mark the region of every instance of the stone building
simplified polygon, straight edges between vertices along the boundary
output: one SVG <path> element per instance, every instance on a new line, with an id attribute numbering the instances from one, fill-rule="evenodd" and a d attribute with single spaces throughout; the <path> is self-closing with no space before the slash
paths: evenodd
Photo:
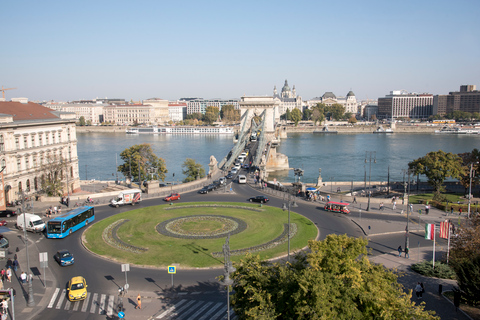
<path id="1" fill-rule="evenodd" d="M 409 93 L 403 90 L 399 91 L 391 91 L 390 94 L 378 99 L 378 119 L 397 119 L 401 118 L 422 119 L 426 119 L 433 114 L 433 95 L 426 93 Z"/>
<path id="2" fill-rule="evenodd" d="M 277 91 L 276 86 L 274 86 L 273 93 L 273 98 L 279 101 L 279 110 L 281 116 L 286 113 L 287 109 L 291 111 L 296 108 L 303 112 L 303 102 L 301 96 L 297 96 L 295 86 L 295 84 L 291 90 L 290 88 L 286 79 L 285 83 L 279 95 Z"/>
<path id="3" fill-rule="evenodd" d="M 44 171 L 46 165 L 58 162 L 58 171 L 53 174 L 62 176 L 62 190 L 65 195 L 80 190 L 75 119 L 75 114 L 55 111 L 24 99 L 20 101 L 0 101 L 0 169 L 3 169 L 3 186 L 5 202 L 20 199 L 20 193 L 24 192 L 27 196 L 37 195 L 42 189 L 41 182 L 42 175 L 51 174 Z"/>
<path id="4" fill-rule="evenodd" d="M 460 91 L 455 92 L 451 92 L 447 95 L 434 95 L 433 114 L 444 115 L 451 112 L 456 111 L 460 111 L 472 113 L 476 112 L 480 114 L 480 91 L 476 89 L 476 85 L 460 85 Z"/>

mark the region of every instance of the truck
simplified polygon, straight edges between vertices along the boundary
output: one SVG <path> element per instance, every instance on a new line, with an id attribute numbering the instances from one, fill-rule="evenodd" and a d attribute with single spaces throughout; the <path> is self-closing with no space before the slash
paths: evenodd
<path id="1" fill-rule="evenodd" d="M 22 230 L 24 230 L 24 227 L 27 231 L 34 232 L 42 232 L 45 228 L 45 224 L 41 217 L 35 214 L 27 213 L 23 213 L 19 215 L 18 214 L 16 225 L 17 229 Z"/>
<path id="2" fill-rule="evenodd" d="M 125 190 L 119 193 L 117 197 L 111 200 L 111 205 L 118 208 L 120 205 L 124 205 L 128 204 L 135 205 L 136 203 L 141 201 L 141 195 L 142 191 L 139 189 L 132 189 L 128 190 Z"/>

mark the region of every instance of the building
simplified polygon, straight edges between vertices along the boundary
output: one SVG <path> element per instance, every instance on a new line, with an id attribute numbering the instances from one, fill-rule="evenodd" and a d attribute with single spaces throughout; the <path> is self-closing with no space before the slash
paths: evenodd
<path id="1" fill-rule="evenodd" d="M 104 108 L 105 104 L 99 103 L 88 102 L 83 103 L 77 102 L 67 103 L 47 102 L 44 106 L 56 111 L 75 113 L 78 122 L 82 116 L 84 118 L 86 123 L 90 125 L 99 125 L 105 121 L 104 112 Z"/>
<path id="2" fill-rule="evenodd" d="M 279 101 L 279 110 L 281 116 L 286 113 L 287 109 L 291 111 L 294 109 L 298 109 L 303 113 L 303 102 L 301 96 L 297 96 L 295 86 L 291 90 L 290 88 L 286 79 L 285 83 L 282 89 L 280 96 L 277 91 L 276 86 L 274 86 L 273 93 L 273 98 Z"/>
<path id="3" fill-rule="evenodd" d="M 459 92 L 451 92 L 447 95 L 436 95 L 434 98 L 433 110 L 433 114 L 444 115 L 451 112 L 456 111 L 460 111 L 472 113 L 476 112 L 480 114 L 480 91 L 476 90 L 476 85 L 462 85 Z"/>
<path id="4" fill-rule="evenodd" d="M 214 99 L 192 98 L 182 98 L 179 102 L 187 102 L 187 114 L 199 113 L 204 114 L 206 113 L 206 108 L 209 106 L 217 107 L 220 112 L 224 105 L 233 105 L 236 110 L 240 109 L 239 103 L 239 99 L 225 99 L 227 100 L 219 99 Z"/>
<path id="5" fill-rule="evenodd" d="M 136 125 L 140 124 L 149 125 L 157 124 L 155 120 L 157 117 L 155 108 L 151 105 L 137 104 L 131 105 L 112 105 L 104 106 L 104 111 L 105 121 L 108 123 L 112 123 L 118 125 Z"/>
<path id="6" fill-rule="evenodd" d="M 170 120 L 174 122 L 178 122 L 182 121 L 186 118 L 187 112 L 187 103 L 185 102 L 181 102 L 175 101 L 177 102 L 169 102 L 168 106 L 169 112 L 169 116 Z"/>
<path id="7" fill-rule="evenodd" d="M 331 106 L 334 104 L 338 104 L 342 105 L 345 109 L 345 113 L 351 113 L 354 115 L 359 114 L 359 106 L 355 95 L 353 91 L 349 91 L 345 97 L 338 97 L 332 92 L 325 92 L 323 96 L 319 97 L 316 97 L 312 99 L 307 101 L 308 108 L 311 108 L 315 106 L 320 102 L 326 106 Z"/>
<path id="8" fill-rule="evenodd" d="M 378 99 L 378 119 L 397 119 L 401 118 L 422 119 L 426 119 L 433 114 L 433 95 L 426 93 L 409 93 L 403 90 L 401 91 L 391 91 L 390 94 Z"/>
<path id="9" fill-rule="evenodd" d="M 21 198 L 21 192 L 31 196 L 39 194 L 43 191 L 42 176 L 51 174 L 60 175 L 62 179 L 62 190 L 65 195 L 80 190 L 80 186 L 76 139 L 75 114 L 54 111 L 44 106 L 23 99 L 19 101 L 0 101 L 0 170 L 3 169 L 3 179 L 4 201 L 12 201 Z M 57 171 L 52 172 L 45 169 L 53 164 L 58 164 Z"/>
<path id="10" fill-rule="evenodd" d="M 149 105 L 153 107 L 153 118 L 149 121 L 155 124 L 165 124 L 169 122 L 167 121 L 170 121 L 168 104 L 169 104 L 168 100 L 166 100 L 158 98 L 150 98 L 152 99 L 143 100 L 143 105 Z"/>

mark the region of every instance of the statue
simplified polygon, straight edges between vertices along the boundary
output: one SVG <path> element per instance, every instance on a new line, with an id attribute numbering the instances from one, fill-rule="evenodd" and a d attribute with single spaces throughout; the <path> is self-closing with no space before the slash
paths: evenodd
<path id="1" fill-rule="evenodd" d="M 321 168 L 319 168 L 319 175 L 317 180 L 317 184 L 316 186 L 318 187 L 322 185 L 322 180 L 323 182 L 321 175 Z"/>
<path id="2" fill-rule="evenodd" d="M 217 165 L 218 163 L 216 159 L 213 155 L 210 156 L 209 171 L 209 176 L 213 175 L 218 169 Z"/>

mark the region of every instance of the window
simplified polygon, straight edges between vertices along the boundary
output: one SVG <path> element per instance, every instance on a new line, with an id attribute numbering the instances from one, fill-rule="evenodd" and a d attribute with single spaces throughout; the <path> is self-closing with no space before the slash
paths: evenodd
<path id="1" fill-rule="evenodd" d="M 6 163 L 5 159 L 3 159 L 2 158 L 1 163 L 0 167 L 1 166 L 0 170 L 3 168 L 5 168 L 3 172 L 4 172 L 5 175 L 7 173 L 6 170 L 7 172 L 6 167 Z"/>
<path id="2" fill-rule="evenodd" d="M 41 134 L 39 134 L 39 146 L 42 146 L 43 144 L 43 135 Z"/>
<path id="3" fill-rule="evenodd" d="M 25 157 L 26 169 L 28 170 L 30 165 L 29 162 L 29 157 L 27 157 L 29 156 Z"/>
<path id="4" fill-rule="evenodd" d="M 21 159 L 19 158 L 17 158 L 17 171 L 20 172 L 21 170 Z"/>
<path id="5" fill-rule="evenodd" d="M 19 137 L 15 137 L 15 145 L 17 150 L 21 149 L 20 148 L 20 146 Z"/>
<path id="6" fill-rule="evenodd" d="M 46 140 L 46 145 L 49 145 L 50 144 L 49 139 L 49 133 L 46 133 L 45 142 Z"/>
<path id="7" fill-rule="evenodd" d="M 31 146 L 32 148 L 35 147 L 35 137 L 33 134 L 31 137 Z"/>
<path id="8" fill-rule="evenodd" d="M 25 136 L 23 138 L 23 148 L 26 149 L 28 148 L 28 138 L 29 137 Z"/>
<path id="9" fill-rule="evenodd" d="M 33 167 L 36 168 L 37 168 L 37 155 L 34 154 L 32 157 L 33 159 Z"/>
<path id="10" fill-rule="evenodd" d="M 2 135 L 0 135 L 0 151 L 5 151 L 4 146 L 4 136 Z"/>

